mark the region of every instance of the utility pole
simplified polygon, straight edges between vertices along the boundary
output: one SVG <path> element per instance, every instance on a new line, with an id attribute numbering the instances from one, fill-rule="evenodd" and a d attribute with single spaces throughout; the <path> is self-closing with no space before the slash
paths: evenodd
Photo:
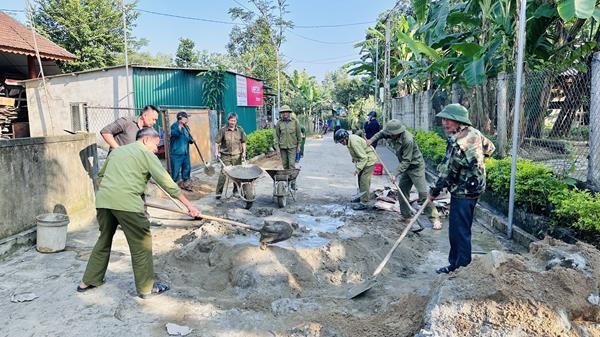
<path id="1" fill-rule="evenodd" d="M 391 98 L 389 80 L 390 82 L 390 16 L 392 12 L 391 10 L 386 17 L 385 44 L 385 52 L 384 75 L 384 117 L 383 122 L 386 123 L 391 117 Z"/>
<path id="2" fill-rule="evenodd" d="M 374 94 L 375 104 L 377 105 L 379 101 L 378 93 L 379 89 L 378 74 L 378 62 L 379 42 L 379 38 L 376 38 L 376 42 L 375 59 L 375 72 L 374 70 L 375 76 L 375 90 Z"/>
<path id="3" fill-rule="evenodd" d="M 124 0 L 121 1 L 123 21 L 124 41 L 124 53 L 125 59 L 126 81 L 126 96 L 125 94 L 126 102 L 126 107 L 130 109 L 130 97 L 129 78 L 128 55 L 128 44 L 127 33 L 126 12 L 125 7 Z"/>

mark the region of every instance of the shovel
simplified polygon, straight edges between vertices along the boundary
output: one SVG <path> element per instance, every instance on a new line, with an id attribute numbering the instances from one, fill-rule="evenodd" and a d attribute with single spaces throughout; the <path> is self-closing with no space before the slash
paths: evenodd
<path id="1" fill-rule="evenodd" d="M 205 166 L 204 169 L 204 173 L 210 176 L 214 175 L 215 174 L 215 170 L 211 163 L 204 160 L 204 159 L 198 146 L 196 142 L 191 135 L 191 132 L 187 124 L 185 124 L 185 128 L 186 128 L 190 136 L 190 138 L 194 145 L 201 159 Z"/>
<path id="2" fill-rule="evenodd" d="M 414 214 L 415 210 L 411 205 L 409 201 L 404 194 L 397 184 L 394 182 L 392 182 L 393 186 L 397 189 L 404 202 L 408 205 L 409 208 Z M 382 165 L 386 173 L 390 179 L 393 177 L 378 154 L 375 149 L 371 146 L 375 154 L 379 161 Z"/>
<path id="3" fill-rule="evenodd" d="M 426 200 L 420 208 L 416 215 L 410 221 L 385 257 L 371 276 L 364 282 L 351 288 L 347 293 L 346 298 L 348 299 L 352 299 L 364 293 L 373 287 L 377 282 L 377 277 L 381 272 L 391 257 L 391 256 L 400 243 L 407 234 L 410 229 L 414 223 L 422 213 L 429 202 L 429 199 Z"/>
<path id="4" fill-rule="evenodd" d="M 293 228 L 288 222 L 278 221 L 271 223 L 265 223 L 264 227 L 258 228 L 239 222 L 214 216 L 213 216 L 203 214 L 195 218 L 190 217 L 190 220 L 210 220 L 224 223 L 256 232 L 260 233 L 260 237 L 261 249 L 265 249 L 267 245 L 289 239 L 293 233 Z M 159 204 L 146 203 L 145 205 L 149 207 L 160 209 L 186 215 L 189 216 L 187 212 L 170 208 Z"/>
<path id="5" fill-rule="evenodd" d="M 281 221 L 276 221 L 272 223 L 266 223 L 263 227 L 259 229 L 249 225 L 231 220 L 202 214 L 199 218 L 190 218 L 190 220 L 203 219 L 211 220 L 229 224 L 235 226 L 260 233 L 260 237 L 261 249 L 266 249 L 267 244 L 271 244 L 289 239 L 293 233 L 293 228 L 289 223 Z M 146 203 L 146 206 L 182 214 L 189 215 L 178 202 L 165 191 L 160 185 L 156 184 L 156 185 L 180 210 L 172 209 L 161 205 Z"/>

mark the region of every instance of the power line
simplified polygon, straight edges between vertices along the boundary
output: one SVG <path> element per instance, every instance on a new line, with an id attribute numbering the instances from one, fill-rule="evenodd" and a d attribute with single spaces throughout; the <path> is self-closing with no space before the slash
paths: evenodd
<path id="1" fill-rule="evenodd" d="M 358 22 L 352 23 L 339 24 L 327 25 L 295 25 L 294 28 L 308 29 L 319 28 L 333 28 L 342 27 L 353 26 L 369 24 L 378 22 L 375 20 L 373 21 Z"/>
<path id="2" fill-rule="evenodd" d="M 25 12 L 25 10 L 18 10 L 8 9 L 4 9 L 0 8 L 0 11 L 7 12 Z"/>
<path id="3" fill-rule="evenodd" d="M 360 42 L 360 40 L 356 41 L 347 41 L 343 42 L 329 41 L 324 41 L 304 36 L 300 34 L 294 32 L 290 30 L 289 32 L 292 34 L 304 39 L 315 42 L 324 44 L 335 45 L 339 45 L 354 44 Z"/>
<path id="4" fill-rule="evenodd" d="M 170 17 L 184 19 L 190 20 L 207 22 L 223 24 L 234 25 L 238 25 L 238 23 L 227 21 L 209 19 L 194 17 L 186 16 L 171 14 L 152 11 L 140 9 L 136 9 L 137 11 L 151 14 Z"/>
<path id="5" fill-rule="evenodd" d="M 357 57 L 357 55 L 355 54 L 347 54 L 349 55 L 344 55 L 336 57 L 324 58 L 320 59 L 308 60 L 291 60 L 294 62 L 310 63 L 315 62 L 332 61 L 336 60 L 345 59 L 349 57 Z"/>

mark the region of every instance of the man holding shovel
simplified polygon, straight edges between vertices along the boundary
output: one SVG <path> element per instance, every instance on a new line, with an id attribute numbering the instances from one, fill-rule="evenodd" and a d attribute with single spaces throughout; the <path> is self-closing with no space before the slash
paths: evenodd
<path id="1" fill-rule="evenodd" d="M 425 174 L 425 163 L 421 152 L 412 135 L 399 120 L 393 119 L 386 124 L 385 128 L 377 133 L 367 141 L 367 145 L 375 144 L 381 139 L 388 139 L 391 149 L 396 155 L 400 163 L 397 169 L 395 176 L 390 177 L 393 183 L 397 182 L 402 193 L 408 198 L 410 198 L 410 191 L 414 185 L 418 192 L 419 200 L 421 204 L 425 201 L 428 195 L 428 186 Z M 437 209 L 429 202 L 425 210 L 431 221 L 434 229 L 439 230 L 442 226 Z M 400 204 L 401 214 L 404 220 L 411 219 L 411 211 L 409 205 L 402 199 L 399 200 Z"/>
<path id="2" fill-rule="evenodd" d="M 187 127 L 186 127 L 189 121 L 187 113 L 183 111 L 177 112 L 177 121 L 172 124 L 170 130 L 170 146 L 169 150 L 170 154 L 171 170 L 171 177 L 176 183 L 181 175 L 182 181 L 179 186 L 185 189 L 190 189 L 189 182 L 191 171 L 191 167 L 189 145 L 193 143 L 193 139 Z"/>
<path id="3" fill-rule="evenodd" d="M 449 222 L 449 234 L 450 250 L 448 258 L 449 265 L 436 270 L 437 273 L 449 273 L 462 266 L 467 266 L 471 261 L 471 228 L 474 215 L 474 209 L 480 195 L 484 192 L 486 183 L 485 158 L 491 156 L 495 149 L 493 143 L 473 127 L 468 115 L 468 110 L 460 104 L 448 104 L 436 117 L 442 117 L 442 125 L 449 136 L 447 142 L 446 155 L 439 168 L 439 175 L 434 187 L 431 188 L 428 198 L 431 201 L 438 196 L 443 188 L 447 188 L 451 195 Z"/>
<path id="4" fill-rule="evenodd" d="M 367 144 L 364 138 L 354 134 L 350 135 L 345 129 L 338 129 L 334 135 L 334 141 L 348 147 L 353 163 L 355 163 L 355 170 L 354 175 L 358 177 L 360 200 L 360 204 L 353 206 L 353 210 L 366 210 L 368 207 L 368 203 L 370 196 L 370 185 L 372 176 L 373 168 L 377 158 L 372 147 Z"/>
<path id="5" fill-rule="evenodd" d="M 128 242 L 131 255 L 135 284 L 138 295 L 143 298 L 162 293 L 168 290 L 169 286 L 163 283 L 154 281 L 154 274 L 152 252 L 152 237 L 150 231 L 150 224 L 144 212 L 144 202 L 141 196 L 150 177 L 173 197 L 179 199 L 186 207 L 190 216 L 200 216 L 200 213 L 187 199 L 163 167 L 155 154 L 160 140 L 158 133 L 153 128 L 144 128 L 137 132 L 136 142 L 115 149 L 107 159 L 99 173 L 100 186 L 96 196 L 97 219 L 99 225 L 100 235 L 89 258 L 87 266 L 81 282 L 77 288 L 77 292 L 84 292 L 103 285 L 110 256 L 112 240 L 119 223 Z"/>
<path id="6" fill-rule="evenodd" d="M 240 165 L 246 157 L 246 142 L 247 138 L 243 129 L 239 126 L 237 126 L 237 113 L 230 113 L 228 116 L 228 121 L 227 125 L 221 128 L 218 132 L 215 138 L 215 157 L 220 158 L 224 165 Z M 226 178 L 222 168 L 216 189 L 216 198 L 218 201 L 221 197 Z M 233 194 L 237 192 L 235 184 L 234 186 Z"/>

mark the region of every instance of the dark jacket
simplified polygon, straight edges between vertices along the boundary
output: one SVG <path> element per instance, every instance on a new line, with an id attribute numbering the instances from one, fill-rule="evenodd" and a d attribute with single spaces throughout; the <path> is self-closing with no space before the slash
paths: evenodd
<path id="1" fill-rule="evenodd" d="M 374 118 L 364 123 L 366 124 L 364 125 L 365 135 L 368 140 L 369 139 L 375 135 L 375 134 L 381 130 L 381 127 L 377 120 L 377 119 Z"/>
<path id="2" fill-rule="evenodd" d="M 189 146 L 192 138 L 187 129 L 184 127 L 180 129 L 179 126 L 179 121 L 177 121 L 171 125 L 170 134 L 170 155 L 189 155 Z"/>

